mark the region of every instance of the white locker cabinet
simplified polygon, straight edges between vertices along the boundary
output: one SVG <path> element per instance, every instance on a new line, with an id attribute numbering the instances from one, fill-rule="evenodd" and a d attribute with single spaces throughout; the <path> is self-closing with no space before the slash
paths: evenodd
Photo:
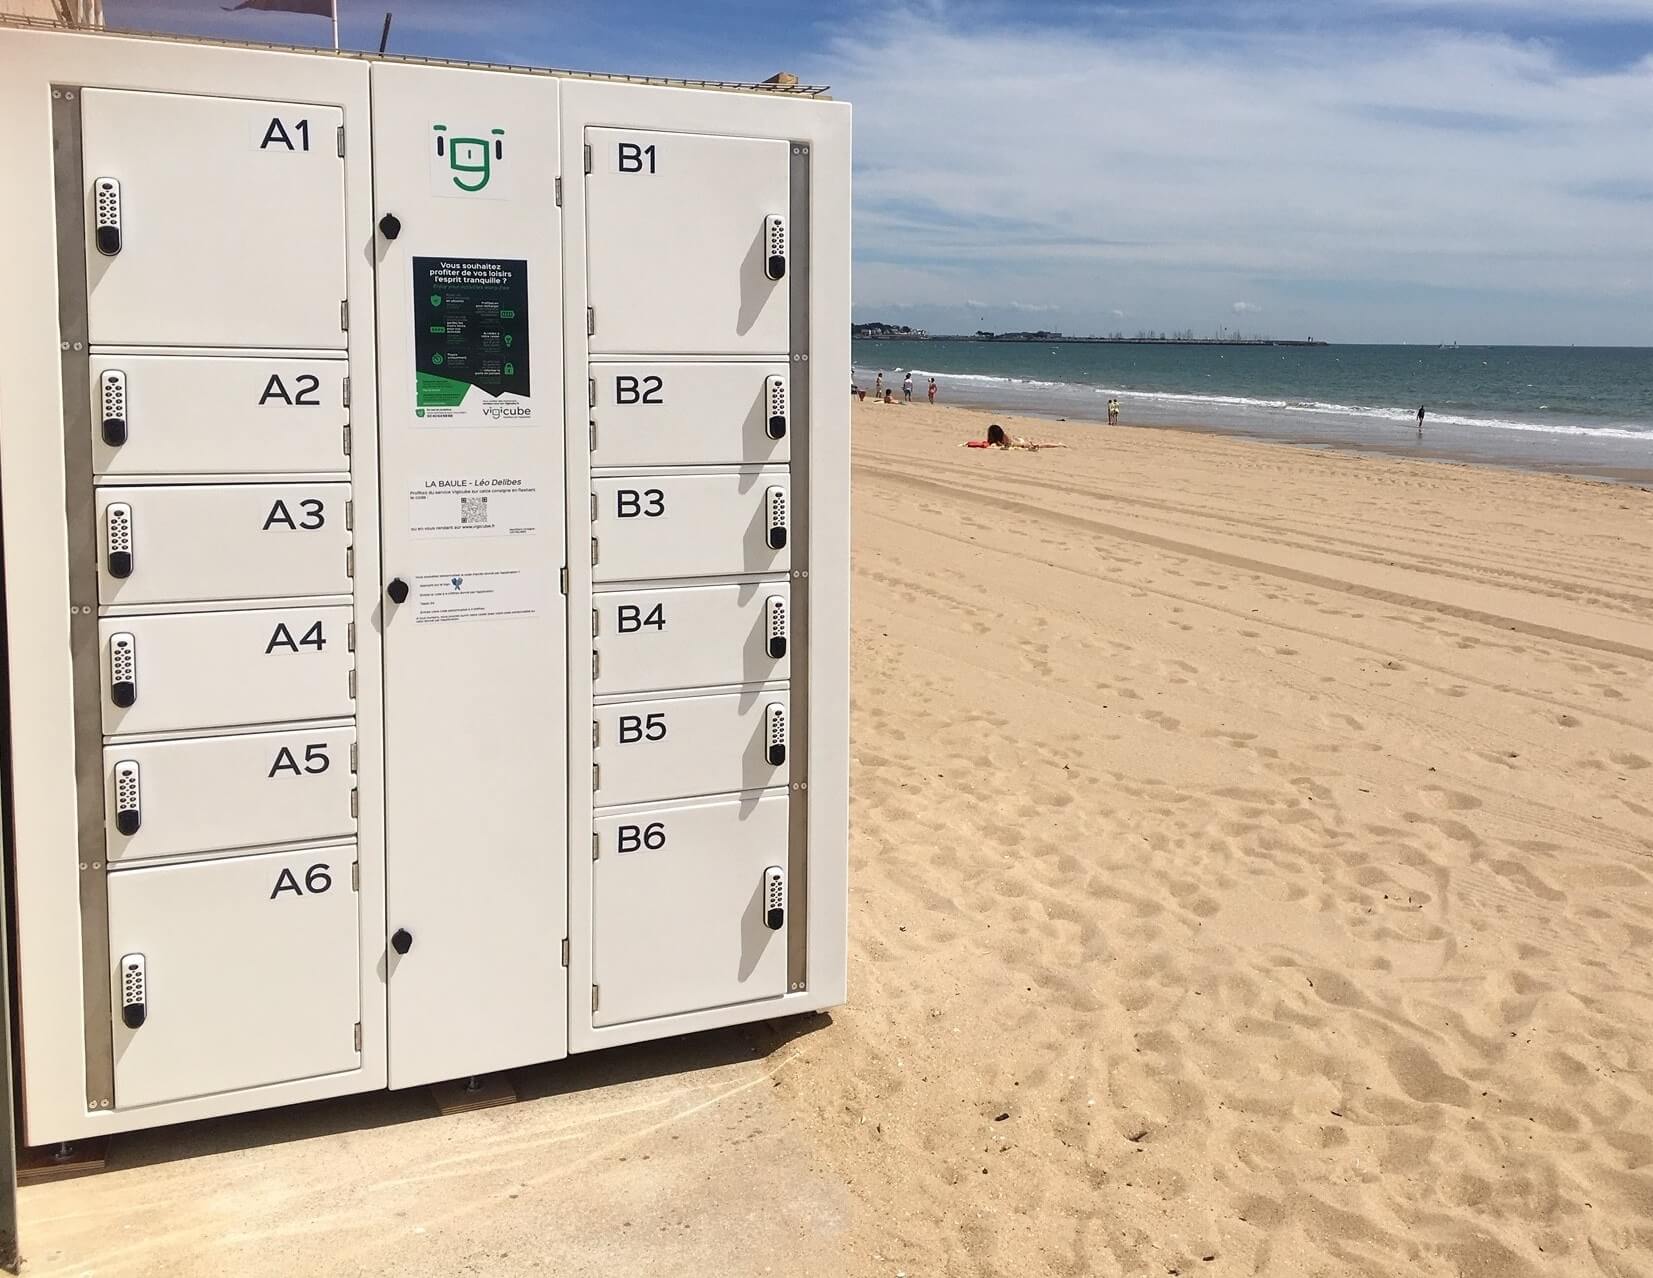
<path id="1" fill-rule="evenodd" d="M 233 484 L 100 487 L 97 496 L 100 543 L 98 559 L 100 600 L 107 605 L 317 596 L 350 592 L 349 483 L 313 484 Z"/>
<path id="2" fill-rule="evenodd" d="M 592 159 L 586 181 L 589 296 L 593 310 L 589 348 L 593 354 L 785 354 L 789 341 L 784 220 L 789 212 L 790 148 L 785 141 L 592 127 L 585 132 Z M 775 264 L 776 218 L 783 250 Z"/>
<path id="3" fill-rule="evenodd" d="M 786 992 L 786 933 L 788 798 L 784 793 L 637 809 L 595 820 L 596 858 L 593 867 L 593 979 L 599 990 L 593 1024 L 610 1025 L 754 1000 L 778 998 Z M 779 872 L 780 917 L 771 914 L 772 872 Z"/>
<path id="4" fill-rule="evenodd" d="M 116 744 L 104 748 L 107 861 L 113 862 L 342 837 L 355 833 L 355 728 L 335 725 L 283 732 L 244 734 Z"/>
<path id="5" fill-rule="evenodd" d="M 597 541 L 593 577 L 597 582 L 784 572 L 790 568 L 791 523 L 788 474 L 783 470 L 732 474 L 676 474 L 593 479 L 593 535 Z"/>
<path id="6" fill-rule="evenodd" d="M 597 695 L 787 680 L 791 669 L 792 635 L 789 583 L 782 581 L 640 590 L 594 592 L 593 687 Z"/>
<path id="7" fill-rule="evenodd" d="M 111 476 L 230 473 L 245 474 L 343 471 L 347 469 L 345 388 L 349 367 L 345 359 L 183 355 L 98 354 L 90 359 L 94 473 Z"/>
<path id="8" fill-rule="evenodd" d="M 210 861 L 112 871 L 107 882 L 115 1063 L 115 1106 L 123 1109 L 353 1070 L 361 1063 L 355 1036 L 360 1015 L 357 892 L 353 885 L 355 846 L 347 844 Z"/>
<path id="9" fill-rule="evenodd" d="M 790 404 L 788 370 L 785 362 L 714 362 L 599 363 L 591 365 L 592 466 L 596 468 L 696 464 L 783 463 L 790 459 L 794 420 Z"/>
<path id="10" fill-rule="evenodd" d="M 89 88 L 81 94 L 83 169 L 87 206 L 88 327 L 92 344 L 337 349 L 346 346 L 345 313 L 344 165 L 339 137 L 343 113 L 334 107 L 241 98 Z"/>
<path id="11" fill-rule="evenodd" d="M 351 609 L 348 605 L 106 617 L 99 620 L 103 729 L 108 735 L 208 729 L 351 716 L 354 699 L 353 655 L 350 649 Z"/>
<path id="12" fill-rule="evenodd" d="M 766 788 L 785 784 L 787 778 L 789 694 L 780 689 L 597 705 L 594 709 L 594 803 L 599 807 Z"/>

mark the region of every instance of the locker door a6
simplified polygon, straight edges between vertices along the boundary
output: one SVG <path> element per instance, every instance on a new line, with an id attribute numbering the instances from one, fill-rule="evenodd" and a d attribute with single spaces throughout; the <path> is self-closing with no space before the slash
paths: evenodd
<path id="1" fill-rule="evenodd" d="M 356 1039 L 360 1002 L 358 895 L 353 885 L 353 844 L 174 865 L 116 870 L 107 876 L 115 1065 L 115 1105 L 122 1109 L 353 1070 L 361 1065 Z"/>
<path id="2" fill-rule="evenodd" d="M 354 659 L 350 646 L 351 609 L 348 605 L 108 617 L 99 620 L 103 729 L 106 734 L 136 734 L 346 717 L 354 713 Z"/>
<path id="3" fill-rule="evenodd" d="M 94 472 L 100 475 L 313 472 L 349 470 L 344 431 L 349 419 L 343 396 L 349 367 L 343 359 L 122 355 L 93 355 L 91 362 Z"/>
<path id="4" fill-rule="evenodd" d="M 594 592 L 594 691 L 597 695 L 785 680 L 791 675 L 790 589 L 787 581 L 642 590 Z"/>
<path id="5" fill-rule="evenodd" d="M 348 558 L 351 539 L 347 509 L 349 483 L 262 485 L 229 484 L 98 488 L 97 505 L 100 531 L 99 596 L 104 604 L 133 604 L 348 594 L 351 588 Z"/>
<path id="6" fill-rule="evenodd" d="M 593 310 L 589 350 L 594 354 L 784 354 L 789 348 L 787 219 L 790 181 L 790 146 L 785 141 L 595 128 L 585 131 L 592 162 L 586 179 L 589 297 Z"/>
<path id="7" fill-rule="evenodd" d="M 342 112 L 335 107 L 162 93 L 88 89 L 81 94 L 83 171 L 86 188 L 88 323 L 93 344 L 342 349 L 345 343 L 344 163 L 339 142 Z"/>
<path id="8" fill-rule="evenodd" d="M 604 363 L 592 366 L 593 467 L 611 467 L 700 464 L 783 463 L 789 460 L 793 427 L 787 366 L 781 362 L 703 363 Z"/>
<path id="9" fill-rule="evenodd" d="M 104 748 L 107 861 L 114 862 L 208 851 L 351 836 L 356 830 L 353 755 L 356 733 L 352 727 L 331 726 L 295 731 L 245 734 L 111 745 Z"/>
<path id="10" fill-rule="evenodd" d="M 640 809 L 594 821 L 596 859 L 593 865 L 593 980 L 601 989 L 593 1024 L 603 1026 L 781 996 L 787 991 L 787 902 L 788 798 L 780 794 Z"/>
<path id="11" fill-rule="evenodd" d="M 789 483 L 785 473 L 746 474 L 680 475 L 593 479 L 593 523 L 593 533 L 599 543 L 592 577 L 598 582 L 698 576 L 786 572 L 790 565 Z"/>
<path id="12" fill-rule="evenodd" d="M 789 744 L 787 695 L 786 691 L 730 693 L 595 706 L 594 803 L 599 807 L 766 788 L 786 784 Z"/>

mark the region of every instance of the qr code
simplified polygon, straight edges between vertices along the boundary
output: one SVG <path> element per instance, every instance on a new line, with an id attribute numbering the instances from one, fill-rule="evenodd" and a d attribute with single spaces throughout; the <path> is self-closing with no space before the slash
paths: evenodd
<path id="1" fill-rule="evenodd" d="M 461 496 L 460 525 L 485 524 L 488 520 L 487 507 L 489 498 L 485 495 L 477 496 Z"/>

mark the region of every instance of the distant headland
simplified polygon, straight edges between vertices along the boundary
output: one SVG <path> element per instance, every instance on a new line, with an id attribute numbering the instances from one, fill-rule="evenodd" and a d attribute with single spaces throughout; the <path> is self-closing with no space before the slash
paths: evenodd
<path id="1" fill-rule="evenodd" d="M 1142 331 L 1131 337 L 1119 332 L 1108 335 L 1072 336 L 1048 330 L 1001 332 L 979 330 L 969 334 L 935 334 L 908 326 L 872 322 L 852 324 L 852 338 L 880 340 L 925 341 L 933 340 L 987 342 L 1081 344 L 1121 344 L 1290 347 L 1321 347 L 1329 345 L 1327 341 L 1310 338 L 1292 339 L 1221 334 L 1201 337 L 1190 330 L 1174 333 Z"/>

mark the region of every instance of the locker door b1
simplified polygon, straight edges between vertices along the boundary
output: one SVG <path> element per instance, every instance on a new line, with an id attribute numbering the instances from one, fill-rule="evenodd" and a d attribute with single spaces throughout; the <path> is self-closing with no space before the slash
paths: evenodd
<path id="1" fill-rule="evenodd" d="M 586 181 L 589 291 L 593 312 L 589 349 L 596 354 L 785 354 L 789 348 L 787 216 L 790 190 L 790 146 L 777 140 L 596 128 L 585 131 L 592 158 Z"/>
<path id="2" fill-rule="evenodd" d="M 637 809 L 594 821 L 596 859 L 593 868 L 593 979 L 601 991 L 593 1023 L 602 1026 L 781 996 L 786 992 L 790 886 L 787 881 L 788 799 L 784 793 Z"/>
<path id="3" fill-rule="evenodd" d="M 89 89 L 81 93 L 82 168 L 86 184 L 88 323 L 93 344 L 334 349 L 345 347 L 344 165 L 338 135 L 344 116 L 336 107 L 163 93 Z"/>

